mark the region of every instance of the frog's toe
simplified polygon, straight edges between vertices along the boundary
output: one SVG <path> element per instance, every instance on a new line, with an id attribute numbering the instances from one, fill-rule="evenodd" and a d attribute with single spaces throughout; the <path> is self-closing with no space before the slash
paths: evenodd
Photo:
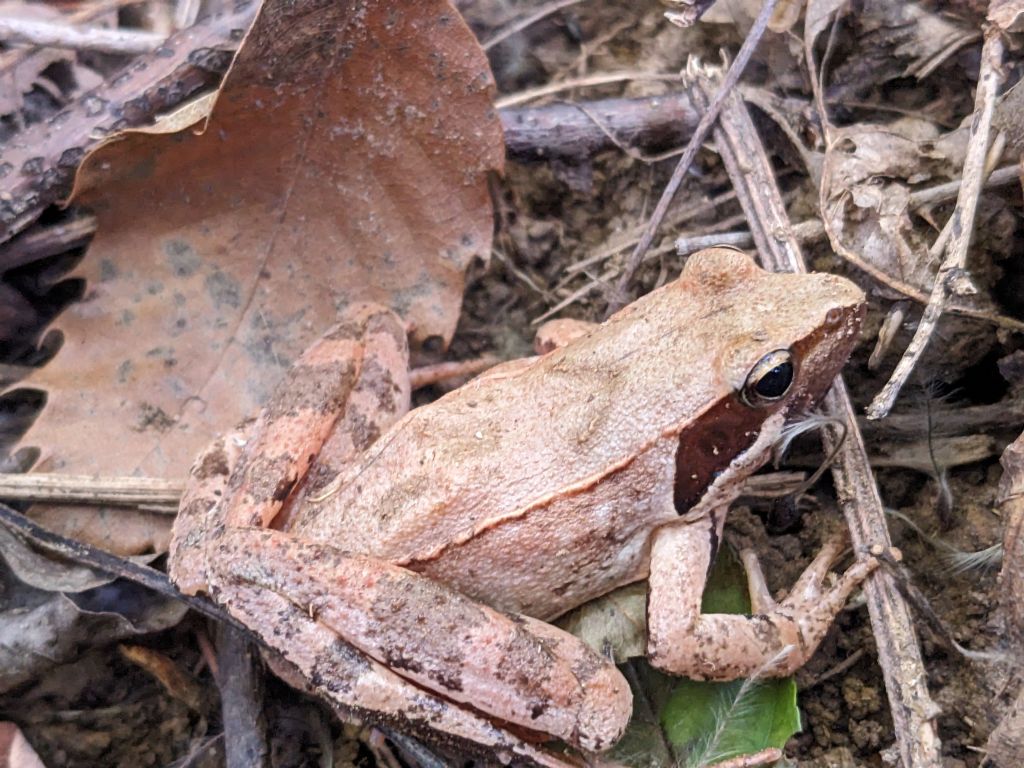
<path id="1" fill-rule="evenodd" d="M 609 662 L 604 662 L 600 668 L 581 684 L 585 693 L 577 717 L 578 728 L 567 741 L 573 745 L 592 752 L 599 752 L 609 748 L 621 738 L 629 721 L 632 710 L 632 695 L 627 682 L 617 668 Z"/>

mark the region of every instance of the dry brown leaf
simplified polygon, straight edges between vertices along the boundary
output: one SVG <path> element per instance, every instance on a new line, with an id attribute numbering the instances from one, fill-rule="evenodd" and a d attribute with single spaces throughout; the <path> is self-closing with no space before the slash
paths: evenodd
<path id="1" fill-rule="evenodd" d="M 927 78 L 959 51 L 981 37 L 978 26 L 943 12 L 950 3 L 936 3 L 926 0 L 895 2 L 891 0 L 861 0 L 851 6 L 853 12 L 846 17 L 848 24 L 840 28 L 839 37 L 844 46 L 854 45 L 855 54 L 829 66 L 828 73 L 830 101 L 855 100 L 887 82 L 903 77 Z M 816 10 L 811 22 L 816 28 L 823 23 Z M 822 0 L 827 9 L 830 0 Z"/>
<path id="2" fill-rule="evenodd" d="M 1005 32 L 1020 32 L 1024 25 L 1024 2 L 1020 0 L 990 0 L 987 15 L 988 20 Z"/>
<path id="3" fill-rule="evenodd" d="M 10 573 L 25 584 L 45 591 L 71 593 L 84 592 L 110 583 L 117 578 L 84 566 L 52 558 L 35 550 L 10 529 L 0 525 L 0 559 L 10 569 Z M 142 555 L 131 559 L 135 563 L 148 564 L 156 555 Z"/>
<path id="4" fill-rule="evenodd" d="M 834 16 L 846 6 L 846 0 L 809 0 L 805 13 L 804 34 L 805 41 L 812 45 L 833 20 Z"/>
<path id="5" fill-rule="evenodd" d="M 827 151 L 822 173 L 822 184 L 828 203 L 825 212 L 829 225 L 845 247 L 889 275 L 926 291 L 930 290 L 936 265 L 928 253 L 930 232 L 920 232 L 910 217 L 909 204 L 913 185 L 947 180 L 955 176 L 961 158 L 949 156 L 959 144 L 948 144 L 937 150 L 937 134 L 928 135 L 928 129 L 920 122 L 905 122 L 883 128 L 867 125 L 841 129 Z"/>
<path id="6" fill-rule="evenodd" d="M 1024 152 L 1024 97 L 1024 87 L 1019 80 L 1015 85 L 1007 90 L 1000 98 L 993 116 L 993 124 L 995 128 L 1001 131 L 1008 145 L 1020 155 Z"/>
<path id="7" fill-rule="evenodd" d="M 84 649 L 130 637 L 166 629 L 179 623 L 188 608 L 184 603 L 157 595 L 129 582 L 122 581 L 73 596 L 59 592 L 45 592 L 10 580 L 5 586 L 3 606 L 0 612 L 0 694 L 38 676 L 44 670 L 78 657 Z"/>
<path id="8" fill-rule="evenodd" d="M 573 610 L 558 621 L 558 626 L 580 638 L 598 653 L 611 655 L 617 663 L 622 663 L 631 658 L 645 656 L 647 647 L 646 617 L 648 590 L 646 582 L 638 582 L 620 588 Z"/>
<path id="9" fill-rule="evenodd" d="M 95 209 L 99 230 L 80 270 L 88 285 L 86 298 L 58 319 L 67 341 L 54 361 L 26 384 L 47 391 L 49 404 L 23 443 L 44 447 L 43 469 L 85 473 L 182 477 L 195 453 L 220 431 L 255 413 L 296 356 L 335 320 L 338 310 L 356 299 L 378 300 L 397 309 L 414 327 L 414 342 L 447 343 L 457 321 L 466 265 L 489 254 L 493 218 L 485 177 L 503 163 L 503 146 L 486 59 L 469 30 L 447 2 L 308 2 L 297 5 L 275 0 L 266 4 L 241 48 L 204 134 L 130 135 L 99 150 L 82 166 L 77 200 Z M 165 547 L 162 527 L 149 543 Z"/>

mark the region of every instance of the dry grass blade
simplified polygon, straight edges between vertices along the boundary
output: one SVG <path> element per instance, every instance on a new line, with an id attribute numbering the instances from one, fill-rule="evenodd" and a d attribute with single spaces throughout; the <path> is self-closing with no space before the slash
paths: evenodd
<path id="1" fill-rule="evenodd" d="M 550 15 L 570 6 L 583 2 L 583 0 L 553 0 L 522 19 L 511 23 L 482 43 L 483 50 L 487 51 L 509 38 Z"/>
<path id="2" fill-rule="evenodd" d="M 721 84 L 720 88 L 708 102 L 707 107 L 682 154 L 670 179 L 664 189 L 657 205 L 649 220 L 639 241 L 628 258 L 616 286 L 616 295 L 612 297 L 608 310 L 610 314 L 625 305 L 628 289 L 667 212 L 672 201 L 704 140 L 717 119 L 721 106 L 738 82 L 773 14 L 777 0 L 765 0 L 762 8 Z"/>

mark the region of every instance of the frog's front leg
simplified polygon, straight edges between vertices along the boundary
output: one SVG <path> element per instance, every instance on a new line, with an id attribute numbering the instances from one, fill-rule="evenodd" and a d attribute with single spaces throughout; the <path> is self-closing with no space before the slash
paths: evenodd
<path id="1" fill-rule="evenodd" d="M 217 600 L 237 615 L 255 593 L 272 592 L 330 631 L 331 643 L 340 640 L 419 687 L 507 723 L 592 751 L 607 748 L 621 736 L 631 714 L 631 696 L 627 683 L 613 664 L 567 633 L 530 617 L 500 613 L 428 578 L 382 560 L 348 554 L 328 544 L 301 540 L 277 530 L 245 528 L 227 530 L 218 538 L 211 566 Z M 289 661 L 310 652 L 307 648 L 293 650 L 279 627 L 268 626 L 256 616 L 241 616 Z"/>
<path id="2" fill-rule="evenodd" d="M 830 564 L 843 549 L 836 539 L 830 542 L 806 570 L 788 596 L 778 604 L 771 598 L 755 558 L 745 552 L 753 615 L 701 614 L 701 601 L 709 569 L 722 534 L 726 509 L 721 508 L 702 520 L 663 527 L 655 532 L 652 548 L 648 616 L 648 653 L 652 664 L 669 672 L 693 678 L 726 680 L 754 676 L 782 676 L 792 673 L 810 658 L 850 594 L 879 563 L 873 557 L 857 561 L 829 589 L 822 586 Z"/>

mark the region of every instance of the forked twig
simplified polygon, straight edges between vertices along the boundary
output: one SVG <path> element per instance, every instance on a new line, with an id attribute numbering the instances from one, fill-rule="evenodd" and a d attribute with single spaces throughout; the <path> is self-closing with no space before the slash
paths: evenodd
<path id="1" fill-rule="evenodd" d="M 924 352 L 951 295 L 967 282 L 965 270 L 979 196 L 983 185 L 993 116 L 999 87 L 1003 81 L 1002 63 L 1004 46 L 999 30 L 992 29 L 987 32 L 982 51 L 975 105 L 975 113 L 965 158 L 960 191 L 955 208 L 939 239 L 947 239 L 946 256 L 937 273 L 928 303 L 913 337 L 889 380 L 865 410 L 869 419 L 883 418 L 891 410 L 896 398 Z M 941 245 L 936 246 L 935 258 L 941 253 Z M 975 291 L 971 285 L 968 292 Z"/>
<path id="2" fill-rule="evenodd" d="M 683 179 L 693 162 L 697 153 L 718 117 L 719 112 L 727 96 L 732 92 L 766 29 L 778 0 L 765 0 L 763 5 L 736 57 L 722 81 L 720 88 L 711 99 L 680 158 L 639 241 L 624 266 L 608 309 L 609 316 L 627 303 L 626 296 L 631 282 L 654 238 Z"/>

